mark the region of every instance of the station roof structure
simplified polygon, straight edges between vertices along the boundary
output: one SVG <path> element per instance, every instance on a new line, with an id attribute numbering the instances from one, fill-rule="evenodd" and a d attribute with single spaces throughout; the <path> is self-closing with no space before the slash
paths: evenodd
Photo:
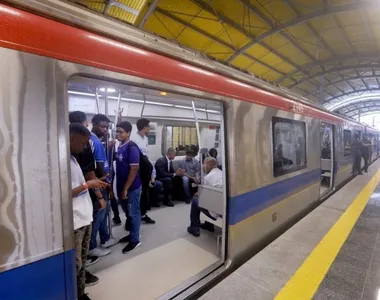
<path id="1" fill-rule="evenodd" d="M 132 25 L 172 41 L 184 47 L 198 51 L 211 58 L 269 81 L 286 87 L 325 107 L 355 118 L 362 113 L 380 112 L 380 0 L 150 0 L 69 0 L 106 16 Z"/>

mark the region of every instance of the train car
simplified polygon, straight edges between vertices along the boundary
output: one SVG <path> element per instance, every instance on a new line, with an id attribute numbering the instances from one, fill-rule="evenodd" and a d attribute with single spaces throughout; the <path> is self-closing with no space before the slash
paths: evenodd
<path id="1" fill-rule="evenodd" d="M 76 299 L 75 255 L 70 176 L 70 157 L 68 131 L 68 111 L 80 110 L 86 112 L 89 118 L 98 112 L 107 114 L 112 120 L 119 108 L 123 108 L 123 117 L 133 123 L 140 117 L 148 118 L 153 126 L 149 136 L 149 158 L 155 162 L 170 147 L 177 148 L 180 157 L 181 145 L 193 144 L 201 148 L 216 148 L 219 154 L 218 161 L 223 173 L 223 189 L 202 188 L 198 205 L 222 216 L 215 223 L 215 233 L 202 232 L 200 239 L 187 234 L 190 205 L 177 202 L 175 207 L 151 211 L 157 217 L 155 226 L 142 228 L 143 247 L 130 256 L 122 256 L 120 249 L 112 249 L 111 255 L 90 269 L 100 277 L 100 284 L 89 289 L 91 299 L 188 299 L 236 268 L 352 178 L 352 163 L 351 144 L 354 135 L 368 133 L 372 143 L 372 162 L 379 157 L 379 131 L 314 106 L 283 88 L 278 88 L 214 62 L 200 59 L 165 41 L 59 1 L 11 1 L 7 4 L 0 4 L 0 62 L 1 70 L 0 93 L 0 239 L 0 299 Z M 113 230 L 115 236 L 123 233 L 123 227 Z"/>

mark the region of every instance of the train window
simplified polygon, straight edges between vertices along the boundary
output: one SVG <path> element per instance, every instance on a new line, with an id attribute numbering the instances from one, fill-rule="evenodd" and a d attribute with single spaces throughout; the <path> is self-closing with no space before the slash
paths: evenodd
<path id="1" fill-rule="evenodd" d="M 346 130 L 346 128 L 343 132 L 344 151 L 344 157 L 350 157 L 352 153 L 351 152 L 352 138 L 352 134 L 350 130 Z"/>
<path id="2" fill-rule="evenodd" d="M 198 146 L 198 141 L 196 127 L 189 127 L 169 126 L 165 126 L 163 129 L 166 138 L 166 142 L 162 150 L 162 153 L 166 153 L 167 148 L 174 148 L 178 155 L 185 155 L 186 149 L 192 145 Z"/>
<path id="3" fill-rule="evenodd" d="M 273 127 L 273 153 L 274 177 L 276 177 L 296 171 L 307 167 L 306 149 L 306 126 L 304 122 L 275 117 L 272 119 Z"/>

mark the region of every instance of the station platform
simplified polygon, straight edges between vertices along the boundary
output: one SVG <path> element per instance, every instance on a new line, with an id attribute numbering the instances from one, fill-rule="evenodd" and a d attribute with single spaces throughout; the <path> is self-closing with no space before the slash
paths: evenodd
<path id="1" fill-rule="evenodd" d="M 380 186 L 380 160 L 370 165 L 369 172 L 355 178 L 260 252 L 213 288 L 199 298 L 205 300 L 225 299 L 296 300 L 306 300 L 310 299 L 321 300 L 331 299 L 336 300 L 375 300 L 380 299 Z"/>

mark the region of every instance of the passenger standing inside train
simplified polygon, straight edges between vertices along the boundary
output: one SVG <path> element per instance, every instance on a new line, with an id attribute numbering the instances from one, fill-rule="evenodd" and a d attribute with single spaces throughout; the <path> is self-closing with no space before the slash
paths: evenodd
<path id="1" fill-rule="evenodd" d="M 360 134 L 355 134 L 354 136 L 354 140 L 352 144 L 353 165 L 353 174 L 363 175 L 361 168 L 362 150 L 364 146 L 363 142 L 360 140 L 359 135 Z"/>
<path id="2" fill-rule="evenodd" d="M 83 152 L 74 154 L 72 154 L 75 158 L 80 166 L 83 174 L 86 180 L 98 179 L 95 174 L 96 165 L 92 150 L 91 140 L 89 140 Z M 70 124 L 81 124 L 87 128 L 89 124 L 85 113 L 81 111 L 74 111 L 69 114 L 69 120 Z M 99 189 L 95 189 L 90 191 L 91 201 L 92 199 L 93 208 L 98 207 L 99 209 L 103 209 L 106 207 L 106 203 L 103 197 L 102 193 Z M 86 285 L 93 285 L 99 282 L 99 278 L 87 271 L 86 271 Z M 95 263 L 99 260 L 99 256 L 87 256 L 86 267 Z"/>
<path id="3" fill-rule="evenodd" d="M 130 221 L 130 234 L 120 240 L 121 243 L 128 242 L 128 244 L 123 248 L 122 252 L 126 254 L 131 252 L 141 246 L 140 237 L 141 214 L 140 211 L 141 183 L 140 177 L 138 172 L 140 159 L 140 152 L 138 147 L 130 138 L 132 126 L 129 122 L 125 121 L 118 124 L 116 130 L 116 137 L 121 143 L 118 149 L 116 157 L 116 181 L 118 197 Z"/>
<path id="4" fill-rule="evenodd" d="M 169 207 L 173 207 L 175 205 L 169 199 L 170 190 L 173 182 L 173 178 L 176 176 L 182 176 L 185 170 L 179 169 L 174 173 L 173 161 L 176 155 L 174 148 L 168 148 L 166 155 L 158 159 L 155 164 L 155 168 L 157 173 L 157 179 L 163 184 L 164 192 L 164 199 L 163 204 Z"/>
<path id="5" fill-rule="evenodd" d="M 365 134 L 363 134 L 363 137 L 362 141 L 363 145 L 362 150 L 362 155 L 364 162 L 364 170 L 367 174 L 368 170 L 368 168 L 370 156 L 370 151 L 371 143 L 369 139 L 368 140 L 368 136 L 365 132 Z"/>
<path id="6" fill-rule="evenodd" d="M 74 155 L 83 152 L 89 141 L 90 133 L 82 124 L 70 124 L 70 142 L 71 162 L 71 178 L 72 194 L 73 218 L 75 237 L 76 265 L 77 281 L 77 294 L 78 300 L 91 300 L 86 293 L 85 295 L 85 262 L 88 255 L 89 244 L 91 235 L 91 223 L 93 219 L 93 208 L 91 199 L 89 195 L 88 189 L 98 189 L 107 187 L 108 184 L 98 179 L 93 179 L 86 182 L 82 171 Z"/>
<path id="7" fill-rule="evenodd" d="M 206 222 L 203 224 L 200 223 L 200 213 L 202 212 L 210 218 L 216 220 L 218 216 L 207 210 L 199 207 L 198 202 L 198 193 L 194 195 L 191 206 L 190 217 L 190 226 L 186 229 L 189 233 L 196 237 L 200 236 L 200 228 L 206 229 L 212 231 L 214 230 L 213 224 Z M 223 186 L 223 172 L 217 168 L 217 162 L 215 158 L 211 157 L 206 157 L 204 163 L 204 170 L 207 175 L 205 176 L 204 181 L 204 186 L 210 186 L 220 188 Z"/>
<path id="8" fill-rule="evenodd" d="M 148 224 L 153 224 L 156 222 L 147 215 L 147 211 L 150 207 L 149 194 L 150 185 L 155 187 L 156 183 L 155 180 L 156 176 L 156 172 L 148 157 L 148 136 L 150 129 L 150 120 L 142 118 L 137 121 L 136 125 L 138 131 L 131 135 L 131 140 L 136 143 L 140 150 L 143 156 L 140 160 L 139 172 L 142 184 L 142 191 L 140 205 L 141 217 L 141 221 L 142 221 Z"/>
<path id="9" fill-rule="evenodd" d="M 184 173 L 182 177 L 183 187 L 185 196 L 185 200 L 186 204 L 191 202 L 191 197 L 190 188 L 193 183 L 198 184 L 200 183 L 200 168 L 199 161 L 194 157 L 195 155 L 194 150 L 191 149 L 186 151 L 186 156 L 184 160 L 180 161 L 180 168 L 184 170 Z"/>
<path id="10" fill-rule="evenodd" d="M 110 237 L 109 231 L 108 220 L 109 209 L 108 192 L 104 190 L 103 195 L 107 205 L 105 209 L 99 209 L 98 207 L 94 207 L 94 218 L 91 237 L 89 255 L 96 256 L 102 257 L 107 255 L 111 252 L 108 248 L 118 243 L 116 239 Z M 100 138 L 104 138 L 108 133 L 110 121 L 104 114 L 97 114 L 92 119 L 92 126 L 91 139 L 93 147 L 93 152 L 96 163 L 96 174 L 98 178 L 107 177 L 109 172 L 109 165 L 105 150 Z M 97 235 L 99 231 L 101 247 L 97 247 Z"/>

